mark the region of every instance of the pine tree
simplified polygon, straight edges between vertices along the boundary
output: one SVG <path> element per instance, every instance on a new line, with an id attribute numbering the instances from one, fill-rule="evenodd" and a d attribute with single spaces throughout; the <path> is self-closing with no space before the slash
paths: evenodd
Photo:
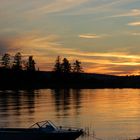
<path id="1" fill-rule="evenodd" d="M 62 68 L 62 72 L 66 73 L 70 73 L 71 71 L 71 64 L 70 64 L 68 59 L 66 58 L 64 58 L 63 61 L 62 65 L 61 63 Z"/>
<path id="2" fill-rule="evenodd" d="M 2 56 L 2 60 L 1 65 L 5 68 L 10 68 L 10 61 L 11 57 L 10 59 L 10 54 L 6 53 Z"/>
<path id="3" fill-rule="evenodd" d="M 22 56 L 20 52 L 19 52 L 15 54 L 14 59 L 13 65 L 13 69 L 20 70 L 22 70 Z"/>
<path id="4" fill-rule="evenodd" d="M 55 63 L 54 67 L 54 71 L 60 73 L 58 72 L 62 72 L 62 69 L 60 60 L 60 56 L 58 56 Z"/>
<path id="5" fill-rule="evenodd" d="M 35 71 L 35 64 L 36 64 L 33 58 L 33 56 L 29 56 L 27 64 L 27 70 L 31 71 Z"/>
<path id="6" fill-rule="evenodd" d="M 73 72 L 79 73 L 82 72 L 81 62 L 77 60 L 73 63 Z"/>

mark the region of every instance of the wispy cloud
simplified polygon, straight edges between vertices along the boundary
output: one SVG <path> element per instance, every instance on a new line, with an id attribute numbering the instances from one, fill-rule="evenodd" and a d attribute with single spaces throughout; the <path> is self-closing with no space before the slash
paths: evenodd
<path id="1" fill-rule="evenodd" d="M 49 14 L 54 13 L 65 15 L 85 15 L 89 14 L 106 12 L 110 12 L 112 13 L 118 6 L 127 4 L 132 3 L 136 1 L 138 0 L 135 0 L 127 0 L 116 0 L 118 1 L 108 0 L 99 2 L 96 0 L 92 1 L 92 0 L 58 0 L 52 0 L 51 2 L 47 2 L 42 5 L 41 4 L 36 8 L 37 7 L 30 9 L 26 10 L 24 16 L 27 16 L 27 18 L 32 18 L 36 17 L 37 18 L 38 16 L 45 15 Z M 86 3 L 87 3 L 86 6 L 82 6 Z M 137 11 L 133 11 L 134 13 L 139 12 Z M 74 11 L 73 8 L 76 8 Z M 88 4 L 89 2 L 90 4 L 90 5 Z"/>
<path id="2" fill-rule="evenodd" d="M 72 10 L 71 12 L 71 14 L 78 15 L 92 14 L 96 13 L 100 14 L 98 13 L 102 13 L 105 12 L 103 13 L 109 12 L 111 14 L 115 11 L 117 10 L 118 12 L 118 7 L 129 4 L 136 2 L 138 0 L 132 0 L 134 1 L 130 0 L 119 0 L 115 1 L 111 0 L 102 1 L 101 3 L 98 2 L 96 0 L 91 2 L 93 3 L 89 6 L 89 5 L 86 7 L 82 7 L 82 8 L 78 10 L 73 12 Z M 125 15 L 128 14 L 132 14 L 133 12 L 133 15 L 138 15 L 139 13 L 138 9 L 134 9 L 130 12 L 132 13 L 125 13 Z M 67 14 L 69 15 L 70 13 L 65 13 L 63 14 Z M 97 4 L 96 6 L 96 1 L 97 3 Z"/>
<path id="3" fill-rule="evenodd" d="M 67 10 L 82 4 L 90 0 L 77 0 L 79 1 L 71 0 L 52 0 L 49 4 L 43 5 L 38 8 L 30 10 L 29 12 L 28 10 L 28 14 L 35 14 L 33 13 L 40 14 L 47 14 L 51 13 L 60 12 Z"/>
<path id="4" fill-rule="evenodd" d="M 103 37 L 101 35 L 93 34 L 81 34 L 80 33 L 79 38 L 92 39 L 98 39 Z"/>
<path id="5" fill-rule="evenodd" d="M 82 61 L 86 65 L 88 70 L 96 70 L 102 72 L 115 72 L 119 71 L 124 72 L 131 67 L 136 68 L 140 66 L 140 56 L 132 53 L 139 53 L 138 45 L 140 44 L 138 38 L 140 34 L 138 30 L 132 30 L 131 27 L 140 26 L 140 9 L 138 8 L 139 0 L 76 0 L 29 0 L 14 0 L 10 1 L 6 0 L 1 0 L 0 11 L 1 22 L 0 27 L 1 32 L 0 35 L 0 53 L 7 52 L 14 54 L 15 52 L 19 51 L 24 54 L 34 55 L 37 62 L 40 66 L 40 69 L 48 69 L 48 67 L 52 67 L 57 55 L 64 57 L 68 57 L 70 60 L 74 59 L 78 59 Z M 27 34 L 31 31 L 35 31 L 39 30 L 40 35 L 35 33 Z M 109 17 L 116 18 L 115 20 L 110 19 L 104 20 L 103 18 Z M 112 37 L 111 39 L 108 39 L 108 35 Z M 115 70 L 115 67 L 121 67 L 119 68 Z M 124 18 L 117 18 L 118 17 L 126 17 Z M 133 51 L 130 47 L 133 46 Z M 125 30 L 127 33 L 124 34 Z M 113 70 L 110 68 L 114 67 Z M 127 50 L 122 50 L 125 48 Z M 97 66 L 99 68 L 94 68 Z M 23 32 L 25 33 L 23 36 Z"/>
<path id="6" fill-rule="evenodd" d="M 60 40 L 61 40 L 59 36 L 51 34 L 46 37 L 43 36 L 38 34 L 31 34 L 27 35 L 27 34 L 21 36 L 6 40 L 3 41 L 8 43 L 6 47 L 7 49 L 8 47 L 8 52 L 12 54 L 13 55 L 18 51 L 26 55 L 33 55 L 37 63 L 37 64 L 39 68 L 40 66 L 41 70 L 52 70 L 57 54 L 63 57 L 67 57 L 70 61 L 77 59 L 79 59 L 83 64 L 83 66 L 86 66 L 85 69 L 88 72 L 95 72 L 104 73 L 102 72 L 109 73 L 118 74 L 119 70 L 115 71 L 115 67 L 113 70 L 108 70 L 111 68 L 115 66 L 120 68 L 120 70 L 124 68 L 122 67 L 127 67 L 129 70 L 129 67 L 139 67 L 140 63 L 140 56 L 138 55 L 131 55 L 127 53 L 113 52 L 109 52 L 107 53 L 83 51 L 76 49 L 69 48 L 65 48 L 61 43 Z M 98 70 L 94 67 L 98 64 Z M 123 71 L 122 71 L 122 72 L 126 73 Z"/>
<path id="7" fill-rule="evenodd" d="M 124 13 L 113 15 L 106 18 L 111 18 L 124 17 L 136 17 L 140 16 L 140 9 L 132 9 L 129 11 Z"/>
<path id="8" fill-rule="evenodd" d="M 46 55 L 49 49 L 53 50 L 53 49 L 58 47 L 56 46 L 61 46 L 61 43 L 59 41 L 59 36 L 52 34 L 51 34 L 46 37 L 43 36 L 43 35 L 36 33 L 29 33 L 25 34 L 19 35 L 12 37 L 7 38 L 9 37 L 7 37 L 2 39 L 5 44 L 5 49 L 6 47 L 9 51 L 10 52 L 15 53 L 16 51 L 20 51 L 24 53 L 32 54 L 37 55 L 35 54 L 40 54 L 40 56 L 46 53 Z"/>
<path id="9" fill-rule="evenodd" d="M 130 26 L 140 26 L 140 21 L 135 21 L 137 22 L 131 22 L 127 24 Z"/>
<path id="10" fill-rule="evenodd" d="M 84 52 L 77 50 L 73 50 L 75 49 L 71 50 L 73 49 L 69 50 L 66 52 L 66 50 L 63 52 L 69 54 L 73 55 L 71 54 L 78 56 L 93 57 L 100 57 L 113 58 L 117 58 L 132 59 L 140 59 L 140 56 L 138 55 L 131 55 L 127 53 L 123 53 L 113 52 L 109 53 L 108 51 L 108 53 L 104 53 L 90 52 Z"/>
<path id="11" fill-rule="evenodd" d="M 140 36 L 140 32 L 133 32 L 132 35 L 135 36 Z"/>
<path id="12" fill-rule="evenodd" d="M 24 35 L 10 39 L 4 40 L 4 42 L 8 42 L 7 44 L 7 48 L 12 51 L 12 48 L 15 52 L 15 50 L 24 52 L 25 50 L 26 54 L 28 52 L 32 52 L 36 54 L 38 51 L 38 54 L 42 55 L 45 54 L 49 54 L 50 51 L 55 53 L 56 56 L 58 54 L 68 56 L 87 57 L 90 58 L 94 57 L 111 59 L 114 58 L 131 59 L 139 59 L 140 61 L 140 56 L 138 55 L 131 55 L 127 53 L 114 52 L 102 53 L 92 52 L 86 51 L 82 51 L 75 49 L 69 48 L 65 48 L 62 43 L 61 45 L 61 40 L 59 36 L 51 34 L 46 37 L 43 36 L 38 34 L 32 34 L 26 35 L 26 34 Z"/>
<path id="13" fill-rule="evenodd" d="M 125 35 L 130 36 L 140 36 L 140 32 L 138 31 L 126 31 L 122 33 Z M 128 49 L 128 48 L 127 47 L 127 49 Z M 125 51 L 125 50 L 124 49 L 124 51 Z"/>

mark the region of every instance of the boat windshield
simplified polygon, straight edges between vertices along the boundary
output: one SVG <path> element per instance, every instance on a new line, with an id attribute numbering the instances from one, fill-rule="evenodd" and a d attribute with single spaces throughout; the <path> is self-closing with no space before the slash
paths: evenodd
<path id="1" fill-rule="evenodd" d="M 44 121 L 38 122 L 29 127 L 32 128 L 53 128 L 55 130 L 59 129 L 56 127 L 58 126 L 56 126 L 49 120 L 50 121 L 46 120 L 48 121 Z"/>

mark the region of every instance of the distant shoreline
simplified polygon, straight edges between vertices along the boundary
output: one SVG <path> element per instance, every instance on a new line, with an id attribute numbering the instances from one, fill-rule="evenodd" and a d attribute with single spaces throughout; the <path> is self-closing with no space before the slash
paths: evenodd
<path id="1" fill-rule="evenodd" d="M 0 89 L 33 89 L 56 88 L 67 88 L 84 89 L 88 89 L 107 88 L 140 88 L 140 76 L 117 76 L 101 74 L 81 73 L 58 73 L 54 72 L 36 71 L 27 71 L 23 70 L 17 71 L 9 69 L 0 69 Z"/>

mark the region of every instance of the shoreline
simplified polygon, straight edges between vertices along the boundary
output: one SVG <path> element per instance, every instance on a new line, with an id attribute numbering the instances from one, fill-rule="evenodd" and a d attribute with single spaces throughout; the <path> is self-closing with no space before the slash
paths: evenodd
<path id="1" fill-rule="evenodd" d="M 53 89 L 58 88 L 56 89 L 63 88 L 83 89 L 98 89 L 113 88 L 111 89 L 118 88 L 140 88 L 140 76 L 117 76 L 101 74 L 77 73 L 57 73 L 53 72 L 37 71 L 26 71 L 20 70 L 22 71 L 17 71 L 6 69 L 0 69 L 0 89 L 42 89 L 46 88 Z"/>

